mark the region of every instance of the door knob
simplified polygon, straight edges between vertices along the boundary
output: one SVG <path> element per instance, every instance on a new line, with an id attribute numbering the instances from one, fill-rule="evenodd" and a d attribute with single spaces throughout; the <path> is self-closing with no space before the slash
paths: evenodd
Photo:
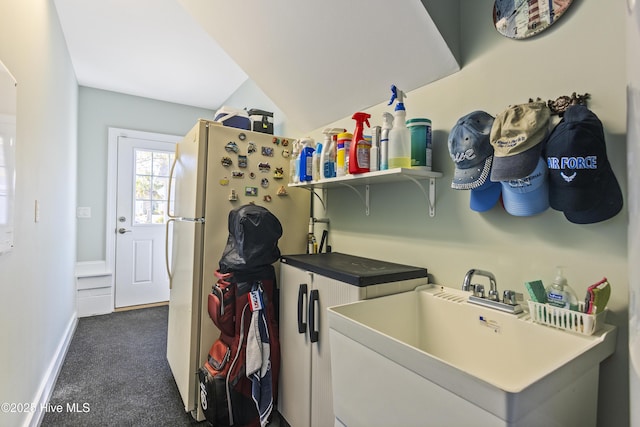
<path id="1" fill-rule="evenodd" d="M 129 230 L 124 228 L 120 228 L 117 230 L 119 234 L 124 234 L 128 232 L 132 232 L 132 230 Z"/>

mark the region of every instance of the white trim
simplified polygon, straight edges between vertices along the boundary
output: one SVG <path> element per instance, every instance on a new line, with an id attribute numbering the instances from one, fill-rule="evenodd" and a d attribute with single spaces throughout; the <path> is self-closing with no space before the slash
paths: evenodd
<path id="1" fill-rule="evenodd" d="M 108 154 L 107 177 L 106 228 L 105 229 L 106 236 L 105 243 L 105 257 L 106 269 L 113 273 L 115 279 L 115 256 L 116 244 L 115 240 L 116 216 L 117 162 L 118 138 L 131 138 L 154 141 L 176 143 L 182 139 L 182 136 L 156 133 L 126 129 L 109 127 L 108 130 Z M 115 310 L 115 284 L 114 282 L 113 302 L 113 306 Z"/>
<path id="2" fill-rule="evenodd" d="M 81 277 L 86 277 L 106 275 L 110 275 L 112 272 L 107 268 L 106 261 L 101 260 L 97 261 L 90 261 L 76 262 L 75 273 L 76 278 Z"/>
<path id="3" fill-rule="evenodd" d="M 73 312 L 65 332 L 57 348 L 53 358 L 45 373 L 43 380 L 33 401 L 35 404 L 35 411 L 29 411 L 24 423 L 24 426 L 36 427 L 40 425 L 46 412 L 43 409 L 50 400 L 53 390 L 67 353 L 78 323 L 77 313 Z"/>

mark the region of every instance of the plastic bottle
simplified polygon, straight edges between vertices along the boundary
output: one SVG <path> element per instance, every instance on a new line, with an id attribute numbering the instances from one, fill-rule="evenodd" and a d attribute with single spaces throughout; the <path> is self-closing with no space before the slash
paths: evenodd
<path id="1" fill-rule="evenodd" d="M 355 112 L 352 117 L 356 122 L 356 126 L 354 131 L 349 153 L 349 174 L 355 174 L 369 172 L 370 154 L 371 143 L 366 141 L 364 135 L 364 124 L 370 127 L 368 119 L 372 116 L 370 114 L 363 112 Z"/>
<path id="2" fill-rule="evenodd" d="M 394 119 L 392 114 L 384 111 L 383 116 L 383 125 L 381 129 L 380 152 L 380 170 L 388 170 L 388 153 L 389 133 L 393 126 L 393 121 Z"/>
<path id="3" fill-rule="evenodd" d="M 320 171 L 320 157 L 323 149 L 323 145 L 321 143 L 317 143 L 314 151 L 312 155 L 312 180 L 317 181 L 321 178 Z"/>
<path id="4" fill-rule="evenodd" d="M 369 168 L 371 172 L 380 170 L 380 152 L 381 126 L 375 126 L 371 128 L 372 133 L 371 138 L 370 163 Z"/>
<path id="5" fill-rule="evenodd" d="M 313 179 L 312 172 L 312 157 L 315 150 L 313 146 L 315 144 L 311 138 L 302 138 L 299 143 L 301 144 L 299 158 L 299 182 L 311 181 Z"/>
<path id="6" fill-rule="evenodd" d="M 432 168 L 432 146 L 431 121 L 426 118 L 414 118 L 406 121 L 407 126 L 410 130 L 411 136 L 411 167 L 416 169 L 431 170 Z"/>
<path id="7" fill-rule="evenodd" d="M 299 148 L 300 146 L 297 140 L 293 142 L 292 152 L 290 161 L 289 178 L 290 183 L 299 183 Z"/>
<path id="8" fill-rule="evenodd" d="M 406 125 L 406 112 L 403 101 L 405 94 L 394 85 L 391 86 L 392 96 L 388 105 L 390 105 L 397 100 L 396 106 L 394 112 L 394 120 L 393 127 L 389 132 L 388 165 L 389 168 L 411 168 L 411 134 Z"/>
<path id="9" fill-rule="evenodd" d="M 547 303 L 550 305 L 561 308 L 574 310 L 578 310 L 578 300 L 576 295 L 572 288 L 568 285 L 567 280 L 563 275 L 563 267 L 557 266 L 556 275 L 551 285 L 547 289 Z"/>
<path id="10" fill-rule="evenodd" d="M 322 131 L 325 136 L 322 153 L 320 155 L 320 170 L 321 178 L 324 179 L 332 178 L 336 176 L 336 155 L 337 135 L 340 133 L 346 132 L 346 129 L 336 128 L 326 128 Z"/>
<path id="11" fill-rule="evenodd" d="M 347 147 L 351 144 L 352 134 L 347 132 L 337 134 L 337 144 L 336 167 L 336 174 L 338 177 L 345 176 L 348 172 L 346 160 L 348 159 L 347 151 Z"/>

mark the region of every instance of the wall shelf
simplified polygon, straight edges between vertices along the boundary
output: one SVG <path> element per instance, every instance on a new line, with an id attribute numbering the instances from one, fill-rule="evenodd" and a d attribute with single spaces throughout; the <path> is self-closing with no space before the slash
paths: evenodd
<path id="1" fill-rule="evenodd" d="M 289 187 L 296 187 L 305 188 L 311 190 L 318 188 L 324 189 L 344 187 L 352 189 L 360 198 L 364 202 L 366 215 L 369 215 L 370 209 L 369 197 L 370 189 L 370 184 L 374 184 L 389 183 L 411 181 L 415 183 L 424 195 L 429 205 L 429 217 L 435 217 L 435 179 L 442 177 L 442 173 L 418 169 L 400 168 L 395 168 L 382 171 L 369 172 L 360 174 L 351 174 L 341 177 L 301 183 L 289 184 Z M 364 196 L 357 187 L 365 186 Z M 427 190 L 423 185 L 422 181 L 428 181 Z"/>

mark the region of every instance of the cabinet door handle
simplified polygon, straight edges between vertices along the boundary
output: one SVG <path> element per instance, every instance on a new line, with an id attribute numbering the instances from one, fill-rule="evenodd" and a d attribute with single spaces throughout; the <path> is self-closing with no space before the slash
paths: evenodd
<path id="1" fill-rule="evenodd" d="M 309 326 L 310 341 L 313 343 L 318 341 L 319 333 L 316 327 L 316 305 L 319 309 L 319 293 L 317 289 L 315 289 L 310 291 L 309 306 L 309 314 L 308 318 Z"/>
<path id="2" fill-rule="evenodd" d="M 307 284 L 300 284 L 299 286 L 297 311 L 298 329 L 299 333 L 303 334 L 306 333 L 307 325 L 304 318 L 303 299 L 306 299 L 307 291 Z"/>

